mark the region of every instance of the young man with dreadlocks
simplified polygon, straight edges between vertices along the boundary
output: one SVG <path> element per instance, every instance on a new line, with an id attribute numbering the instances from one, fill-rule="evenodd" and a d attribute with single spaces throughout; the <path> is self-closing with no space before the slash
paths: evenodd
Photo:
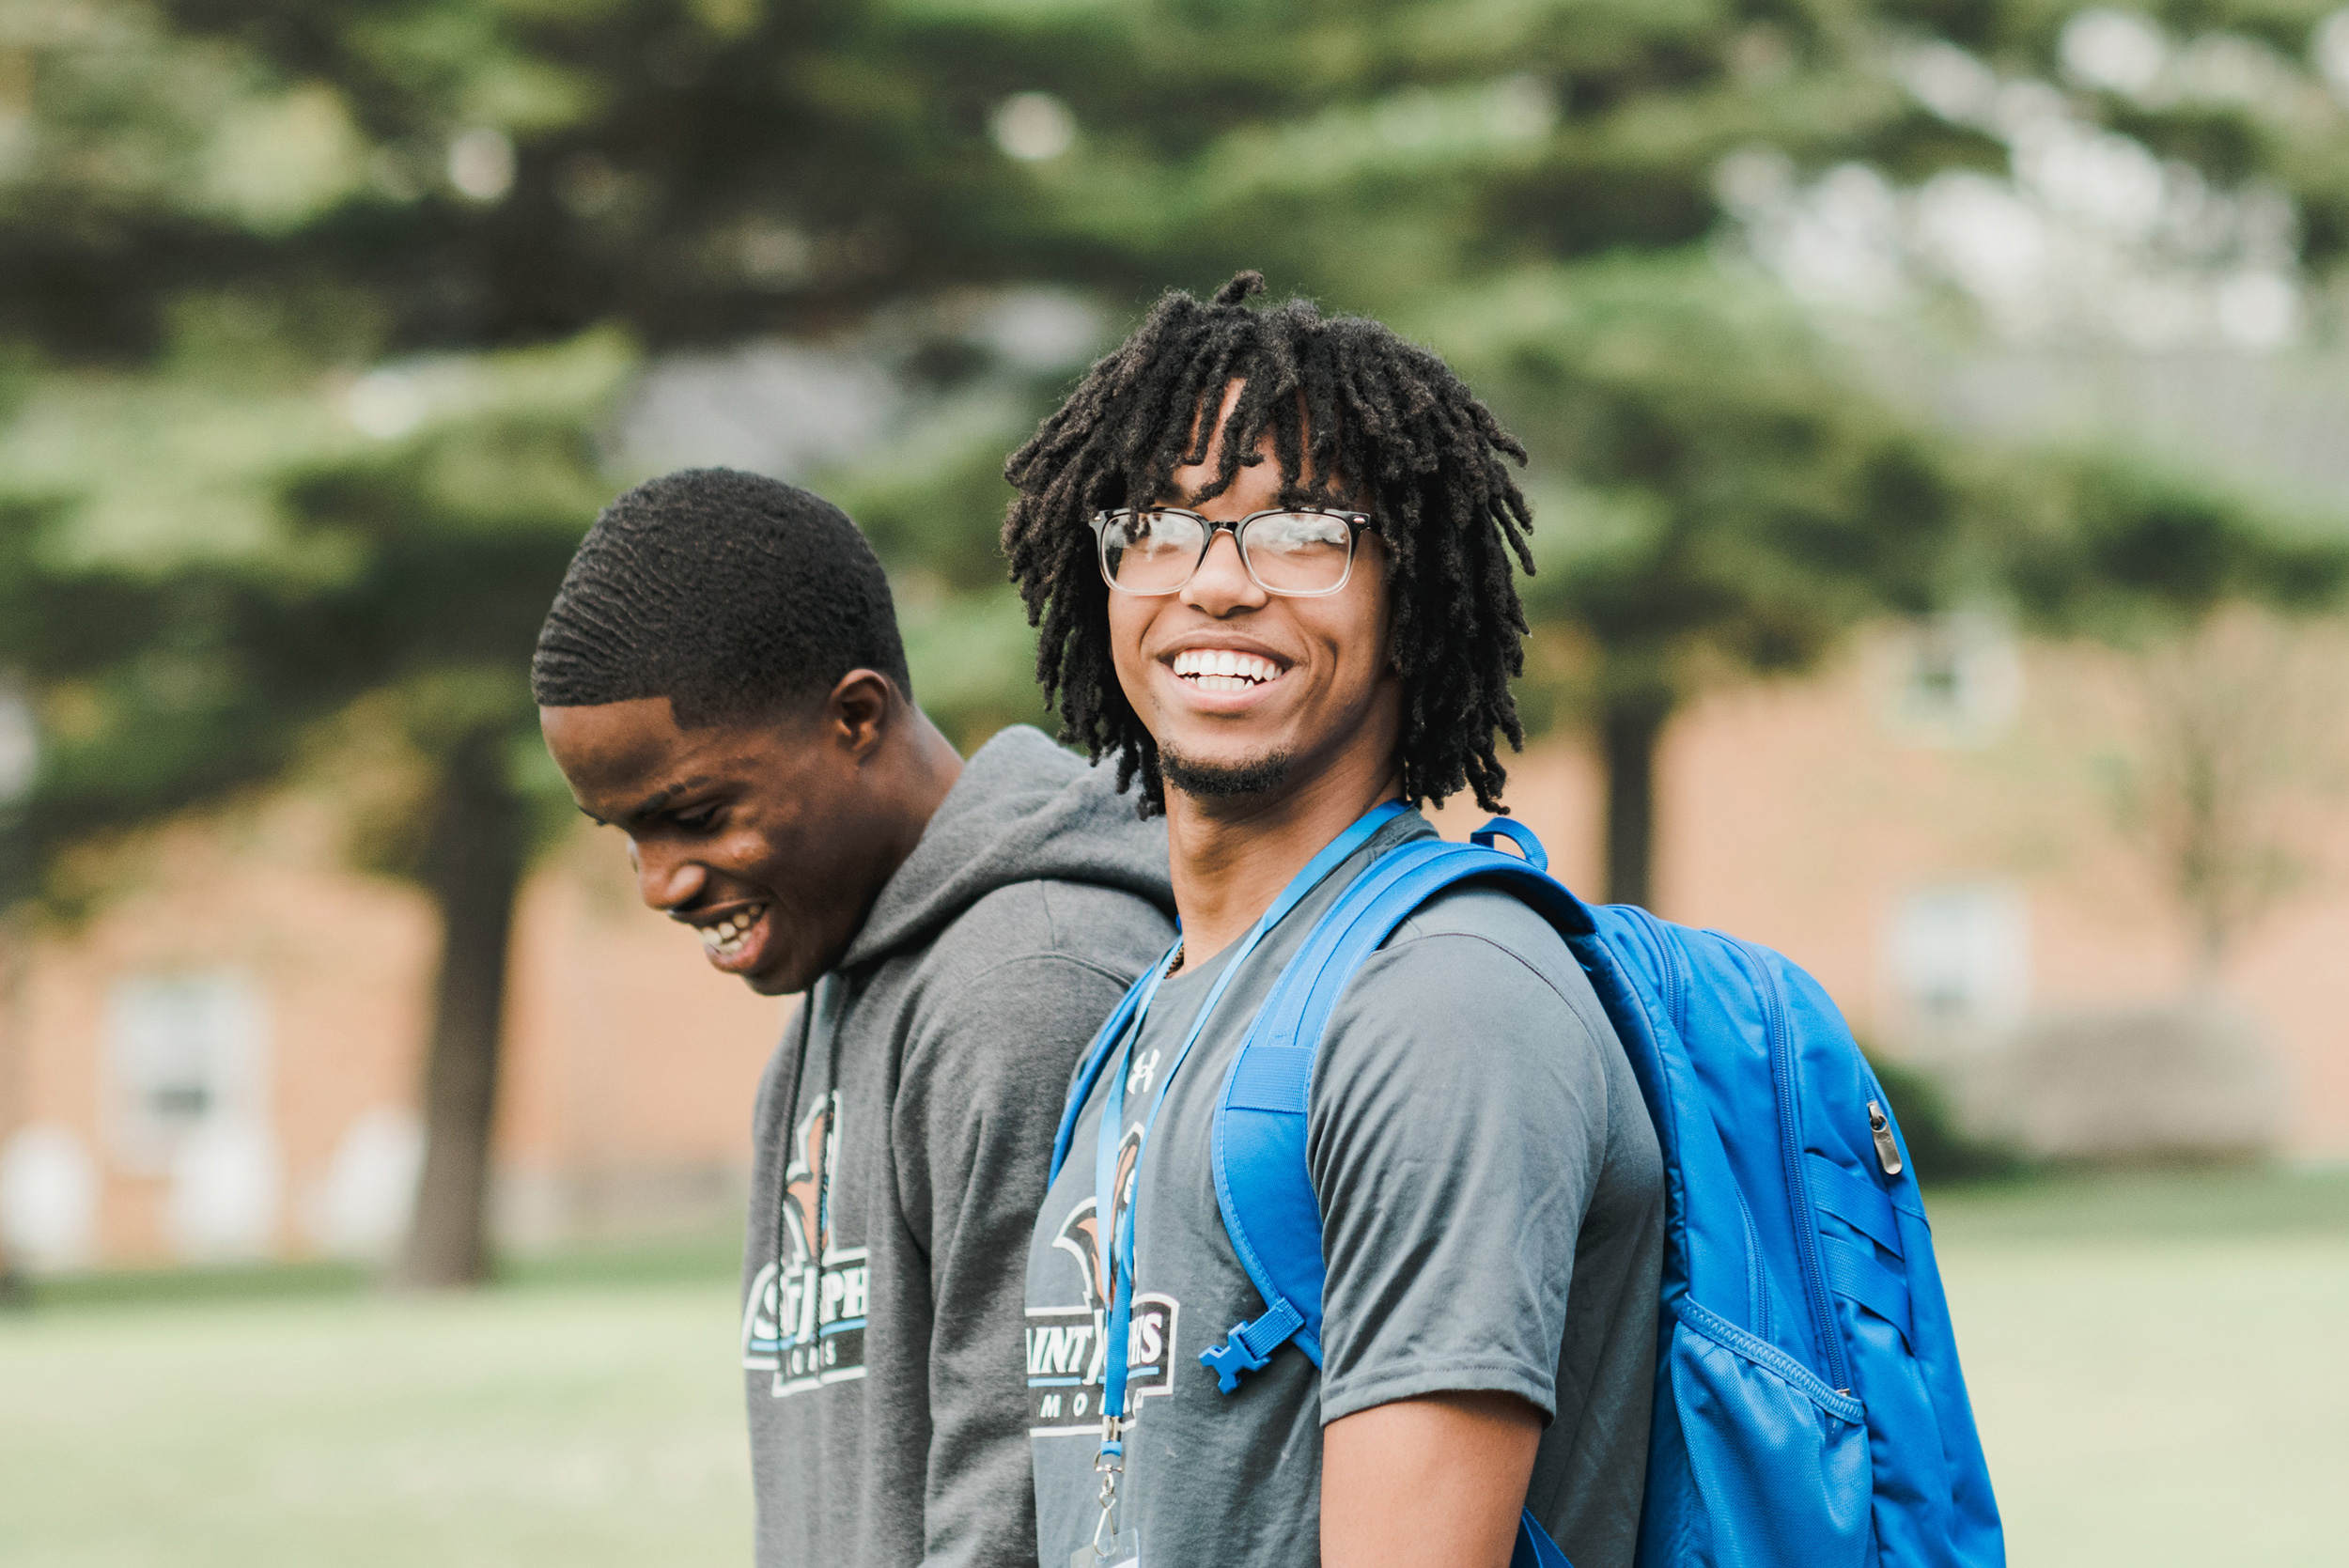
<path id="1" fill-rule="evenodd" d="M 1074 734 L 1165 816 L 1181 938 L 1144 1011 L 1087 1095 L 1034 1234 L 1028 1268 L 1030 1424 L 1044 1568 L 1139 1557 L 1154 1568 L 1506 1564 L 1526 1507 L 1580 1568 L 1630 1563 L 1642 1498 L 1663 1211 L 1661 1157 L 1639 1090 L 1591 986 L 1553 929 L 1511 895 L 1471 887 L 1423 905 L 1356 974 L 1338 1002 L 1310 1081 L 1306 1155 L 1328 1264 L 1318 1369 L 1292 1342 L 1224 1395 L 1199 1353 L 1267 1310 L 1226 1235 L 1210 1163 L 1213 1106 L 1252 1017 L 1321 911 L 1379 856 L 1433 830 L 1411 809 L 1358 836 L 1380 808 L 1469 791 L 1495 810 L 1504 777 L 1494 737 L 1521 737 L 1509 689 L 1526 628 L 1512 579 L 1531 514 L 1501 460 L 1524 452 L 1441 362 L 1368 319 L 1322 317 L 1305 301 L 1251 309 L 1261 277 L 1244 272 L 1207 303 L 1172 292 L 1007 464 L 1018 492 L 1003 532 L 1014 575 L 1042 629 L 1038 672 Z M 1123 1425 L 1104 1431 L 1112 1370 L 1092 1348 L 1128 1323 Z M 1342 859 L 1293 905 L 1288 901 L 1330 846 Z"/>
<path id="2" fill-rule="evenodd" d="M 1102 1016 L 1169 939 L 1163 837 L 1118 798 L 1110 779 L 1024 725 L 1001 733 L 966 762 L 915 704 L 888 583 L 873 551 L 844 513 L 805 490 L 754 474 L 702 469 L 654 479 L 615 500 L 580 546 L 538 641 L 533 677 L 546 739 L 584 813 L 625 832 L 643 901 L 696 933 L 711 967 L 765 996 L 805 991 L 758 1094 L 740 1341 L 752 1443 L 757 1561 L 768 1568 L 1012 1568 L 1034 1549 L 1019 1336 L 1023 1242 L 1043 1182 L 1030 1150 L 1051 1132 L 1060 1085 Z"/>

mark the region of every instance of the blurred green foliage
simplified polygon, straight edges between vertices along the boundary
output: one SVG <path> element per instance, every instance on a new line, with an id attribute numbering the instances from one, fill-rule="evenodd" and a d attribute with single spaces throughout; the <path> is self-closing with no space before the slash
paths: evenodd
<path id="1" fill-rule="evenodd" d="M 1768 285 L 1722 262 L 1724 161 L 1762 149 L 1797 178 L 1858 162 L 1900 181 L 2008 165 L 2008 141 L 1927 107 L 1914 83 L 1921 58 L 2038 92 L 2199 172 L 2213 193 L 2273 192 L 2297 213 L 2302 265 L 2320 283 L 2349 255 L 2349 117 L 2307 58 L 2328 0 L 2177 0 L 2154 13 L 2181 34 L 2218 39 L 2263 91 L 2154 95 L 2098 86 L 2062 58 L 2073 7 L 2040 0 L 0 0 L 0 665 L 32 680 L 48 742 L 29 817 L 53 874 L 72 846 L 308 768 L 369 793 L 368 863 L 420 877 L 451 912 L 522 864 L 562 798 L 533 749 L 525 662 L 570 546 L 614 488 L 614 423 L 642 365 L 669 351 L 780 336 L 853 348 L 890 322 L 919 396 L 879 449 L 814 475 L 863 520 L 898 580 L 921 697 L 964 742 L 1038 708 L 995 546 L 1002 456 L 1065 387 L 1069 365 L 984 355 L 933 322 L 1014 286 L 1056 287 L 1124 323 L 1170 284 L 1206 290 L 1245 266 L 1331 307 L 1377 314 L 1451 356 L 1533 448 L 1538 524 L 1531 714 L 1595 729 L 1610 770 L 1610 878 L 1617 896 L 1644 896 L 1653 754 L 1670 717 L 1708 682 L 1810 667 L 1862 618 L 1986 599 L 2066 630 L 2196 616 L 2225 597 L 2329 602 L 2343 582 L 2341 530 L 2295 530 L 2246 499 L 2107 458 L 1987 452 L 1899 412 Z M 434 839 L 495 850 L 434 861 Z"/>
<path id="2" fill-rule="evenodd" d="M 279 771 L 302 725 L 409 672 L 381 638 L 442 651 L 459 617 L 514 670 L 554 535 L 578 529 L 617 479 L 599 458 L 630 351 L 854 332 L 904 303 L 1038 280 L 1095 295 L 1121 318 L 1170 283 L 1206 288 L 1244 265 L 1335 307 L 1379 313 L 1454 356 L 1533 444 L 1543 520 L 1534 613 L 1561 630 L 1528 697 L 1535 715 L 1600 721 L 1610 701 L 1669 711 L 1706 679 L 1808 666 L 1856 619 L 1975 596 L 2061 623 L 2098 598 L 2199 606 L 2223 593 L 2307 598 L 2338 585 L 2332 538 L 2271 549 L 2254 508 L 2106 464 L 1986 460 L 1890 410 L 1767 286 L 1718 266 L 1722 159 L 1766 147 L 1801 172 L 1859 160 L 1906 180 L 2004 161 L 2004 145 L 1930 113 L 1903 84 L 1904 62 L 1938 38 L 2011 75 L 2063 82 L 2077 108 L 2204 172 L 2215 189 L 2272 185 L 2298 205 L 2309 265 L 2329 267 L 2349 226 L 2349 119 L 2299 64 L 2325 5 L 2248 0 L 2156 8 L 2180 32 L 2253 40 L 2295 73 L 2290 97 L 2151 101 L 2068 80 L 2059 58 L 2072 7 L 2044 3 L 1544 0 L 1222 6 L 1208 0 L 8 0 L 0 7 L 0 485 L 18 583 L 53 571 L 115 601 L 64 639 L 49 615 L 22 619 L 0 657 L 70 687 L 48 787 L 70 788 L 91 831 Z M 926 681 L 958 732 L 1033 708 L 1003 640 L 961 632 L 1001 611 L 996 463 L 1060 384 L 1044 373 L 995 385 L 988 416 L 942 421 L 823 479 L 854 507 L 952 651 Z M 134 764 L 88 746 L 125 724 L 158 737 Z M 433 613 L 358 613 L 368 593 L 433 600 Z M 593 344 L 524 374 L 493 355 Z M 494 577 L 516 584 L 511 613 L 468 603 Z"/>
<path id="3" fill-rule="evenodd" d="M 559 345 L 426 363 L 347 385 L 240 393 L 122 373 L 51 379 L 0 435 L 0 469 L 24 489 L 0 535 L 10 567 L 0 584 L 0 658 L 39 682 L 48 734 L 39 797 L 56 805 L 28 818 L 38 847 L 51 854 L 249 784 L 275 779 L 301 761 L 321 724 L 370 698 L 367 713 L 424 759 L 448 755 L 467 734 L 529 725 L 525 655 L 583 524 L 605 497 L 591 435 L 634 356 L 608 332 Z M 412 421 L 395 437 L 357 432 L 338 408 L 368 394 L 410 400 Z"/>
<path id="4" fill-rule="evenodd" d="M 1853 621 L 1872 613 L 1920 612 L 1991 587 L 1992 563 L 1980 558 L 1988 521 L 1951 444 L 1863 396 L 1781 295 L 1759 281 L 1725 278 L 1701 256 L 1666 262 L 1620 256 L 1573 272 L 1524 270 L 1448 300 L 1439 336 L 1470 368 L 1482 370 L 1532 445 L 1543 568 L 1527 587 L 1535 622 L 1579 628 L 1590 649 L 1576 669 L 1597 707 L 1658 692 L 1668 704 L 1722 670 L 1783 671 L 1809 667 Z"/>

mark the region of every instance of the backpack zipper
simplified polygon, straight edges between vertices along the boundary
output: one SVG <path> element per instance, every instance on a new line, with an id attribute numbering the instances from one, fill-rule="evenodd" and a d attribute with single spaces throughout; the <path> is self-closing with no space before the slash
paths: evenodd
<path id="1" fill-rule="evenodd" d="M 1641 918 L 1639 924 L 1643 939 L 1651 948 L 1662 971 L 1663 998 L 1671 1021 L 1685 1042 L 1688 1032 L 1688 979 L 1682 955 L 1659 919 L 1638 906 L 1622 906 L 1636 912 Z"/>
<path id="2" fill-rule="evenodd" d="M 1633 907 L 1641 918 L 1638 925 L 1657 960 L 1662 977 L 1663 1000 L 1670 1018 L 1684 1046 L 1689 1033 L 1688 1013 L 1691 978 L 1680 944 L 1663 922 L 1645 909 Z M 1773 1336 L 1774 1321 L 1758 1229 L 1741 1188 L 1735 1192 L 1745 1240 L 1750 1329 L 1765 1340 Z"/>
<path id="3" fill-rule="evenodd" d="M 1831 1385 L 1840 1392 L 1848 1392 L 1852 1385 L 1841 1337 L 1836 1327 L 1818 1250 L 1813 1210 L 1803 1163 L 1799 1110 L 1791 1036 L 1785 1025 L 1782 994 L 1775 976 L 1747 943 L 1726 938 L 1750 973 L 1762 1001 L 1780 1120 L 1781 1156 L 1793 1205 L 1794 1233 L 1804 1273 L 1805 1293 Z"/>
<path id="4" fill-rule="evenodd" d="M 1745 1238 L 1750 1315 L 1749 1328 L 1766 1341 L 1773 1337 L 1773 1315 L 1770 1309 L 1766 1272 L 1756 1225 L 1742 1189 L 1737 1189 L 1737 1203 Z"/>
<path id="5" fill-rule="evenodd" d="M 1867 1107 L 1871 1133 L 1881 1168 L 1888 1176 L 1897 1176 L 1903 1172 L 1903 1164 L 1889 1122 L 1879 1101 L 1871 1098 Z"/>

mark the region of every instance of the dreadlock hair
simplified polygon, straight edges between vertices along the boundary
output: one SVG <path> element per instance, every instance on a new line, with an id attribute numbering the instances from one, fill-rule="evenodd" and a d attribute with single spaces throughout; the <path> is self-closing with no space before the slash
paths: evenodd
<path id="1" fill-rule="evenodd" d="M 1171 289 L 1124 345 L 1095 365 L 1070 397 L 1007 462 L 1004 474 L 1017 490 L 1003 533 L 1003 549 L 1039 639 L 1037 677 L 1066 721 L 1062 738 L 1119 758 L 1118 788 L 1142 778 L 1144 814 L 1164 809 L 1158 749 L 1118 684 L 1108 639 L 1107 598 L 1090 520 L 1097 512 L 1166 497 L 1174 468 L 1206 462 L 1222 391 L 1235 379 L 1246 383 L 1223 427 L 1218 474 L 1197 499 L 1223 493 L 1269 429 L 1282 474 L 1282 505 L 1339 505 L 1368 511 L 1387 549 L 1395 665 L 1403 691 L 1401 757 L 1405 797 L 1439 801 L 1467 786 L 1486 810 L 1497 810 L 1506 773 L 1497 755 L 1496 731 L 1521 749 L 1523 734 L 1509 683 L 1522 669 L 1521 640 L 1528 629 L 1510 562 L 1531 574 L 1531 509 L 1501 458 L 1525 463 L 1525 449 L 1440 360 L 1369 318 L 1325 316 L 1302 298 L 1257 311 L 1243 303 L 1265 287 L 1261 272 L 1241 272 L 1206 302 Z"/>
<path id="2" fill-rule="evenodd" d="M 868 668 L 887 675 L 910 700 L 910 683 L 889 585 L 873 550 L 845 513 L 809 491 L 767 477 L 722 469 L 677 472 L 630 489 L 604 510 L 575 553 L 539 636 L 531 670 L 535 700 L 546 707 L 591 706 L 665 695 L 680 728 L 760 719 L 830 690 L 850 669 Z"/>

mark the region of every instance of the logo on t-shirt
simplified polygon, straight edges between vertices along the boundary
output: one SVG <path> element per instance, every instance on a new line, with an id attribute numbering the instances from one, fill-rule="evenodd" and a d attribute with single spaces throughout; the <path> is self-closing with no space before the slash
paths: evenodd
<path id="1" fill-rule="evenodd" d="M 1082 1304 L 1060 1308 L 1028 1308 L 1025 1339 L 1032 1436 L 1100 1432 L 1107 1358 L 1108 1280 L 1104 1243 L 1108 1233 L 1098 1222 L 1097 1197 L 1087 1195 L 1068 1212 L 1053 1240 L 1053 1248 L 1074 1259 L 1081 1284 Z M 1143 1398 L 1171 1394 L 1179 1304 L 1174 1296 L 1145 1291 L 1134 1296 L 1127 1339 L 1128 1410 L 1134 1420 L 1141 1416 Z M 1112 1231 L 1131 1201 L 1140 1138 L 1138 1126 L 1121 1142 L 1114 1183 Z"/>
<path id="2" fill-rule="evenodd" d="M 772 1373 L 770 1393 L 778 1398 L 863 1376 L 868 1274 L 865 1249 L 836 1246 L 832 1184 L 839 1164 L 840 1100 L 836 1089 L 796 1127 L 779 1202 L 778 1257 L 754 1276 L 745 1305 L 742 1338 L 744 1368 Z"/>

